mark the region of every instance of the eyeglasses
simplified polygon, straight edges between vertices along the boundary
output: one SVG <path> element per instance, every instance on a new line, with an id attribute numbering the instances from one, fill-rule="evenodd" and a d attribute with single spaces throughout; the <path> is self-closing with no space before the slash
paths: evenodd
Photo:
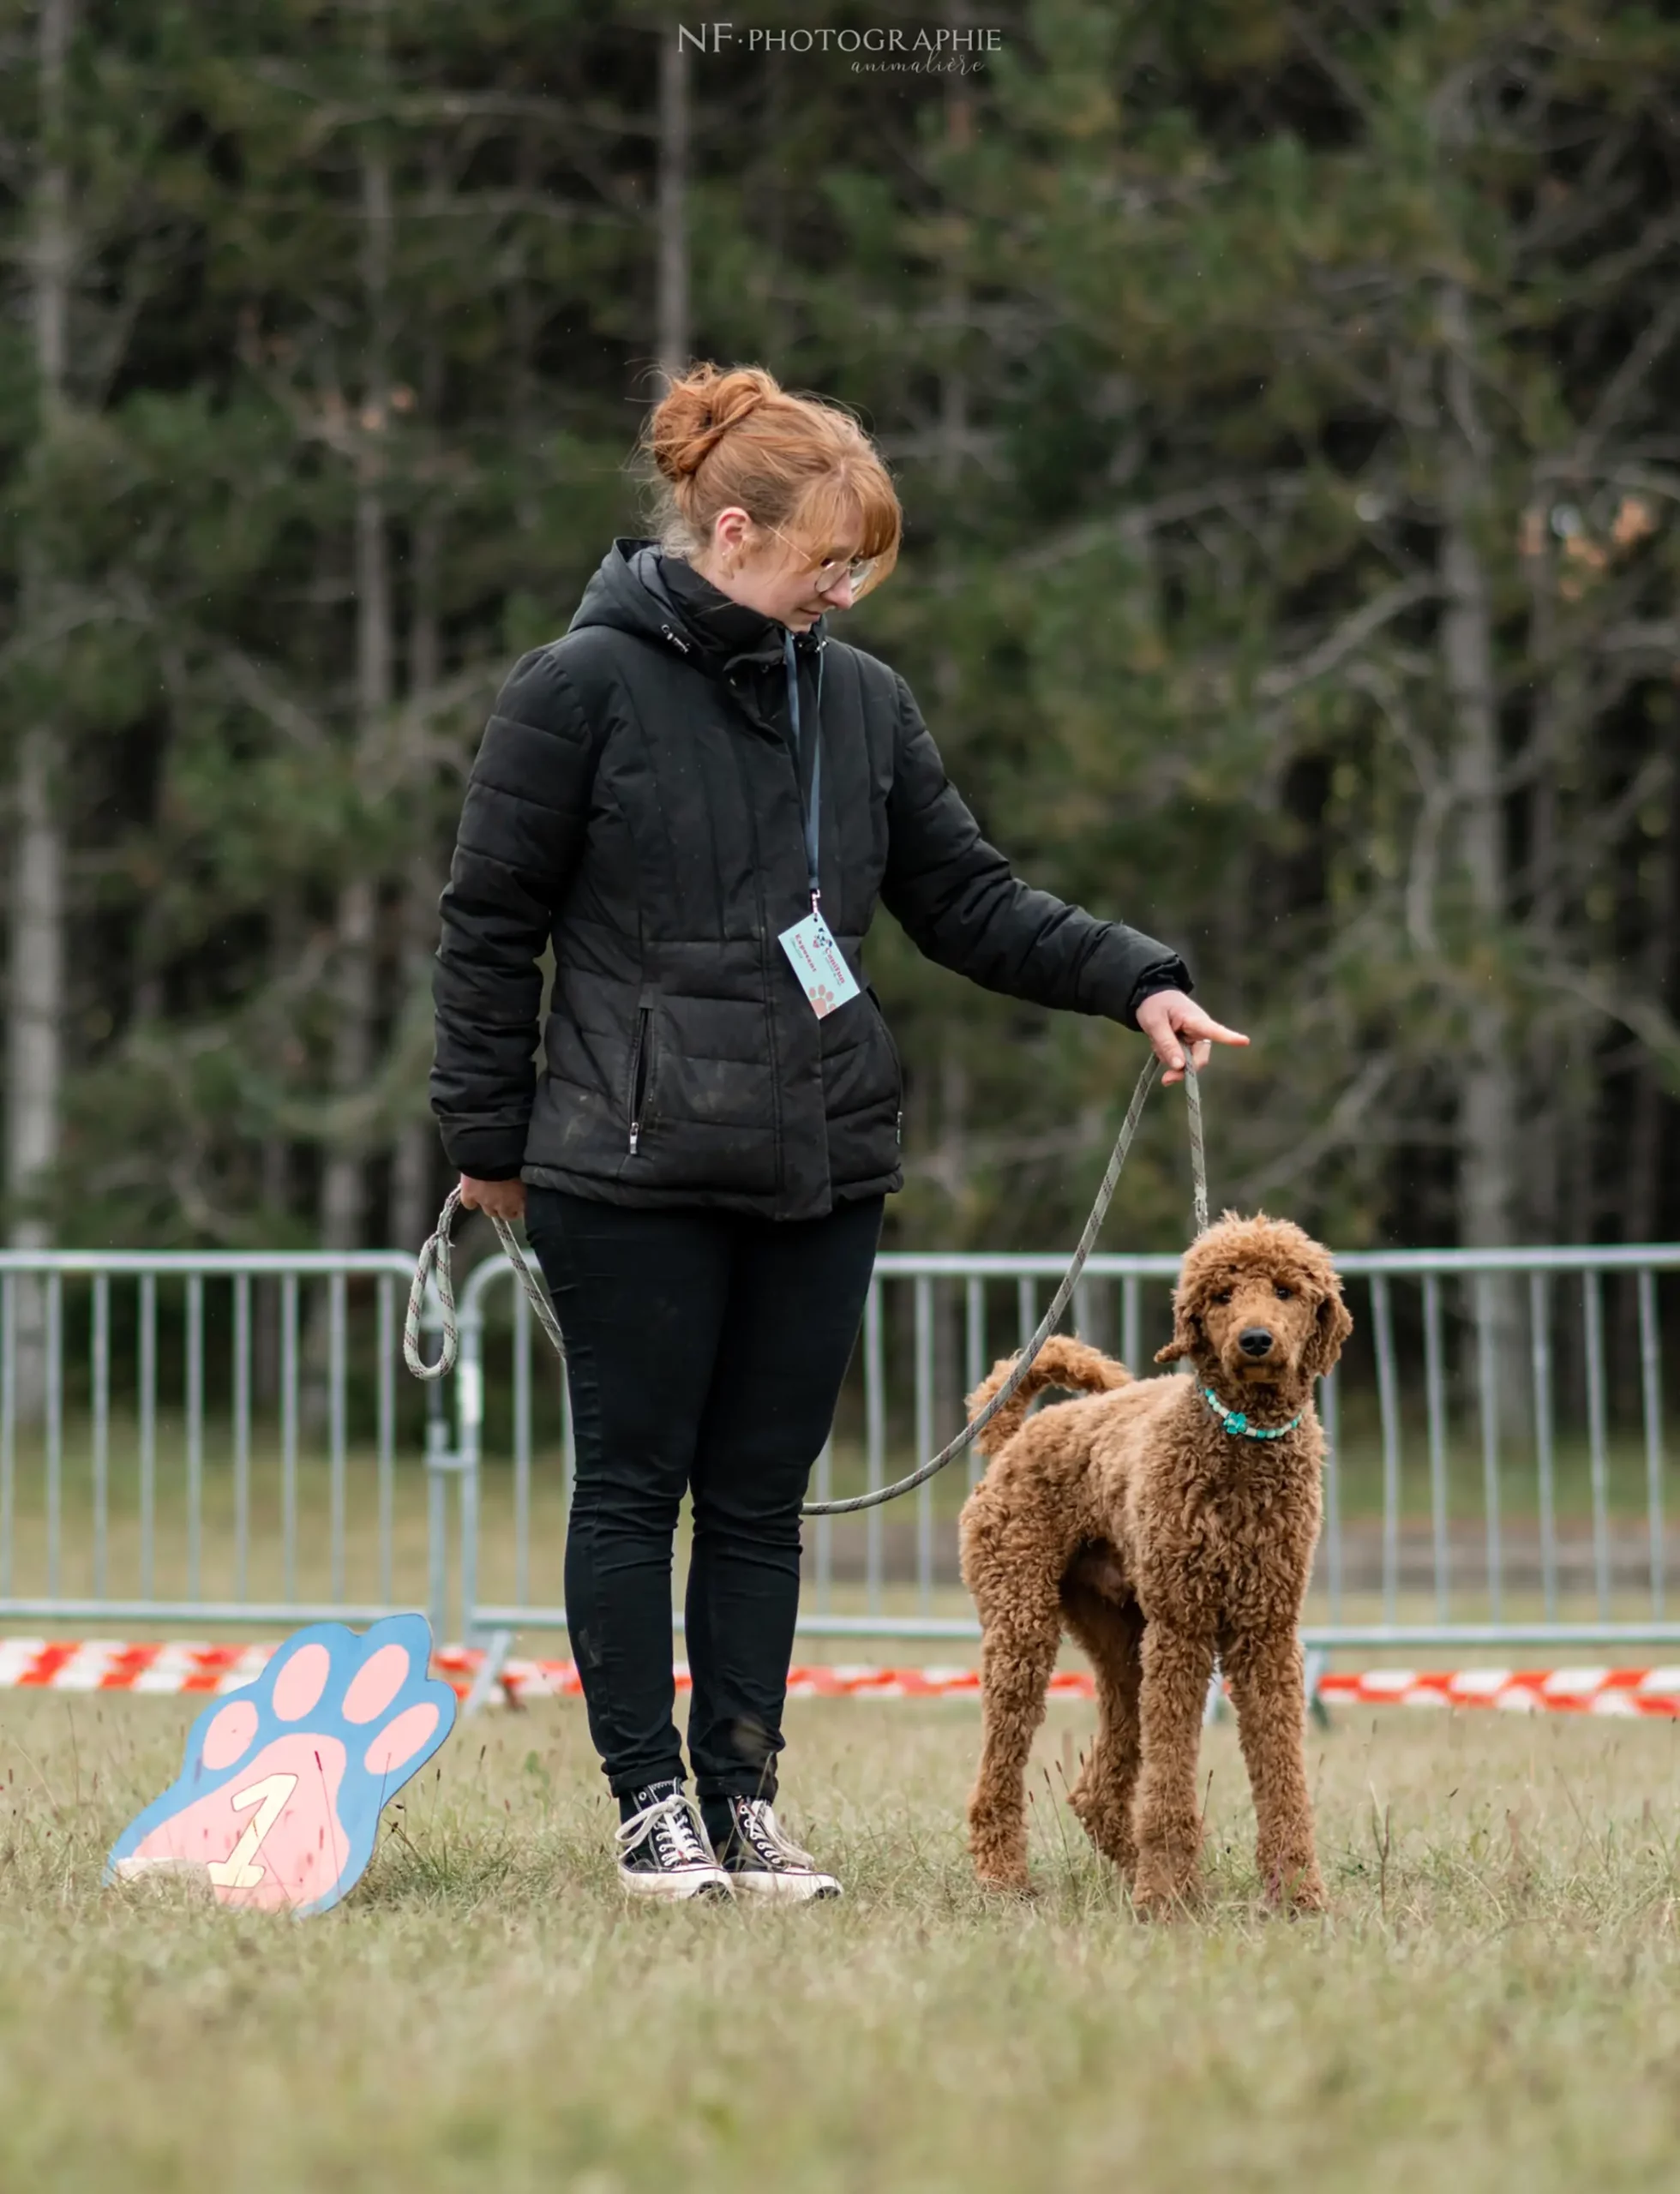
<path id="1" fill-rule="evenodd" d="M 834 558 L 825 559 L 816 565 L 811 574 L 812 584 L 819 594 L 828 595 L 839 584 L 843 578 L 849 579 L 855 589 L 861 586 L 873 571 L 878 560 L 873 556 L 855 559 L 844 563 Z M 775 534 L 801 555 L 808 554 L 777 528 L 763 521 L 754 521 L 765 525 L 765 529 Z"/>

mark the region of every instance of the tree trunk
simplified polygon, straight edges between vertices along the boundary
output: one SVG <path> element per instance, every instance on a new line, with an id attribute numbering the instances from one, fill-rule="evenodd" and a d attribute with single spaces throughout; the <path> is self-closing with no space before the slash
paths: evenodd
<path id="1" fill-rule="evenodd" d="M 1464 1056 L 1457 1064 L 1460 1098 L 1456 1193 L 1461 1242 L 1469 1247 L 1507 1246 L 1516 1241 L 1520 1106 L 1514 1034 L 1500 967 L 1508 890 L 1491 592 L 1479 533 L 1491 507 L 1488 439 L 1480 417 L 1467 303 L 1461 286 L 1448 284 L 1441 298 L 1446 410 L 1442 443 L 1442 655 L 1449 709 L 1459 866 L 1468 917 L 1463 947 L 1473 1013 Z M 1516 1431 L 1529 1421 L 1527 1354 L 1515 1283 L 1502 1278 L 1488 1290 L 1495 1325 L 1501 1423 Z"/>
<path id="2" fill-rule="evenodd" d="M 332 1058 L 332 1084 L 336 1094 L 351 1097 L 365 1089 L 374 1067 L 374 1016 L 375 1010 L 377 893 L 371 878 L 352 878 L 339 891 L 336 925 L 337 966 L 331 990 L 334 1015 Z M 364 1220 L 366 1138 L 361 1132 L 341 1131 L 322 1168 L 320 1232 L 323 1247 L 341 1251 L 358 1247 Z"/>
<path id="3" fill-rule="evenodd" d="M 689 272 L 687 217 L 689 151 L 689 64 L 687 53 L 673 25 L 660 26 L 659 109 L 657 195 L 657 343 L 658 363 L 667 377 L 681 375 L 689 363 L 690 331 Z"/>
<path id="4" fill-rule="evenodd" d="M 54 740 L 49 727 L 32 726 L 21 740 L 16 793 L 15 847 L 10 896 L 7 1187 L 13 1210 L 9 1237 L 15 1249 L 43 1250 L 51 1238 L 46 1218 L 29 1207 L 49 1181 L 58 1151 L 61 1066 L 60 1014 L 64 962 L 63 854 L 62 836 L 53 812 L 51 757 Z M 38 1420 L 44 1406 L 46 1380 L 44 1292 L 39 1280 L 26 1277 L 15 1284 L 15 1410 L 25 1424 Z"/>
<path id="5" fill-rule="evenodd" d="M 1641 1045 L 1635 1059 L 1625 1140 L 1619 1232 L 1625 1244 L 1663 1240 L 1663 1118 L 1667 1101 L 1652 1052 Z M 1672 837 L 1679 806 L 1680 737 L 1671 727 L 1668 736 L 1669 803 L 1661 857 L 1652 859 L 1653 886 L 1638 911 L 1645 932 L 1638 979 L 1640 990 L 1658 1006 L 1668 1008 L 1677 912 L 1676 862 Z M 1614 1357 L 1612 1374 L 1618 1395 L 1635 1395 L 1640 1388 L 1640 1350 L 1637 1275 L 1629 1272 L 1616 1290 L 1617 1314 L 1611 1322 Z M 1635 865 L 1632 888 L 1639 892 L 1639 871 Z"/>
<path id="6" fill-rule="evenodd" d="M 969 388 L 957 352 L 958 333 L 966 316 L 968 295 L 963 269 L 953 265 L 943 285 L 939 308 L 945 355 L 941 359 L 937 469 L 942 501 L 934 591 L 947 601 L 956 594 L 962 578 L 951 531 L 960 489 L 969 422 Z M 939 1073 L 939 1174 L 957 1228 L 965 1233 L 969 1173 L 969 1142 L 970 1081 L 965 1054 L 967 1034 L 962 1016 L 952 1016 L 942 1029 Z M 961 668 L 955 650 L 943 637 L 934 650 L 934 688 L 945 727 L 954 722 L 960 700 Z M 955 75 L 946 81 L 945 100 L 947 144 L 955 150 L 967 147 L 972 135 L 972 100 L 964 79 Z M 968 19 L 963 0 L 951 0 L 945 15 L 948 27 L 961 27 Z"/>
<path id="7" fill-rule="evenodd" d="M 9 993 L 8 1190 L 15 1205 L 22 1205 L 44 1184 L 58 1154 L 61 1067 L 60 1016 L 65 963 L 63 845 L 54 811 L 53 733 L 49 726 L 32 726 L 21 738 L 16 787 L 15 843 L 10 896 L 10 973 Z M 44 1220 L 25 1213 L 15 1217 L 11 1237 L 16 1246 L 39 1246 L 48 1239 Z"/>
<path id="8" fill-rule="evenodd" d="M 9 913 L 10 933 L 7 1022 L 6 1193 L 11 1207 L 12 1246 L 28 1250 L 45 1247 L 50 1233 L 44 1216 L 28 1208 L 47 1184 L 59 1149 L 66 911 L 64 845 L 57 784 L 60 734 L 50 721 L 25 725 L 18 740 Z M 38 93 L 42 164 L 36 183 L 32 260 L 32 297 L 38 414 L 38 462 L 57 438 L 66 399 L 69 299 L 72 259 L 69 171 L 64 147 L 66 71 L 74 23 L 73 0 L 42 0 L 38 27 Z M 45 1397 L 44 1302 L 40 1287 L 27 1281 L 15 1292 L 15 1409 L 26 1423 L 39 1415 Z M 50 615 L 52 578 L 43 544 L 36 540 L 23 552 L 19 623 L 25 646 Z"/>
<path id="9" fill-rule="evenodd" d="M 1524 516 L 1524 557 L 1532 586 L 1527 650 L 1533 698 L 1529 736 L 1537 753 L 1536 773 L 1528 804 L 1528 889 L 1526 927 L 1528 957 L 1534 964 L 1550 965 L 1561 947 L 1557 761 L 1565 665 L 1557 660 L 1552 555 L 1541 501 L 1536 500 Z M 1567 1093 L 1563 1084 L 1563 1046 L 1560 1032 L 1552 1022 L 1542 1026 L 1530 1048 L 1535 1100 L 1528 1121 L 1529 1144 L 1524 1169 L 1526 1214 L 1531 1238 L 1543 1242 L 1557 1241 L 1562 1220 L 1561 1148 L 1567 1120 Z"/>
<path id="10" fill-rule="evenodd" d="M 356 509 L 357 743 L 369 746 L 382 727 L 392 698 L 393 646 L 391 583 L 384 488 L 390 401 L 387 314 L 393 226 L 389 166 L 382 153 L 369 150 L 363 155 L 363 276 L 369 319 Z M 341 884 L 337 909 L 332 1086 L 340 1098 L 364 1092 L 375 1069 L 377 1004 L 378 880 L 364 870 Z M 367 1136 L 346 1133 L 328 1154 L 322 1177 L 321 1232 L 324 1247 L 345 1250 L 358 1244 L 365 1221 Z"/>
<path id="11" fill-rule="evenodd" d="M 402 947 L 405 996 L 411 1000 L 429 996 L 430 968 L 439 934 L 438 901 L 441 883 L 431 815 L 431 773 L 423 735 L 421 757 L 411 774 L 413 831 L 404 899 Z M 395 1247 L 417 1252 L 435 1220 L 439 1152 L 436 1131 L 429 1113 L 417 1111 L 399 1127 L 393 1155 L 390 1205 L 390 1234 Z M 437 583 L 441 555 L 441 525 L 435 511 L 423 512 L 415 530 L 412 603 L 408 663 L 410 702 L 423 734 L 429 727 L 428 710 L 440 675 L 441 658 L 437 609 Z"/>
<path id="12" fill-rule="evenodd" d="M 440 1155 L 437 1132 L 430 1115 L 417 1113 L 401 1123 L 393 1149 L 390 1198 L 390 1236 L 393 1245 L 406 1251 L 417 1251 L 435 1222 L 439 1201 Z M 423 842 L 411 854 L 403 912 L 403 951 L 409 995 L 429 990 L 429 974 L 438 933 L 437 902 L 441 888 L 432 846 Z"/>
<path id="13" fill-rule="evenodd" d="M 272 1408 L 279 1400 L 280 1382 L 280 1282 L 274 1279 L 258 1279 L 253 1286 L 251 1310 L 252 1403 L 257 1408 Z M 288 1208 L 291 1189 L 291 1149 L 282 1136 L 272 1133 L 264 1138 L 260 1153 L 260 1193 L 264 1209 L 279 1218 Z"/>

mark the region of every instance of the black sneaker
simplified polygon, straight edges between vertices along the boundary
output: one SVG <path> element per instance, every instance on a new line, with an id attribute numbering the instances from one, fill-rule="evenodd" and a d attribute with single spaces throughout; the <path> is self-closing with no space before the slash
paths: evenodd
<path id="1" fill-rule="evenodd" d="M 721 1866 L 738 1894 L 798 1902 L 840 1897 L 843 1892 L 837 1879 L 819 1869 L 815 1861 L 782 1831 L 769 1800 L 735 1796 L 727 1800 L 730 1825 L 728 1834 L 716 1845 Z"/>
<path id="2" fill-rule="evenodd" d="M 733 1894 L 731 1878 L 716 1861 L 693 1802 L 680 1785 L 659 1784 L 634 1793 L 632 1814 L 615 1830 L 620 1882 L 632 1895 L 678 1900 L 696 1898 L 726 1899 Z"/>

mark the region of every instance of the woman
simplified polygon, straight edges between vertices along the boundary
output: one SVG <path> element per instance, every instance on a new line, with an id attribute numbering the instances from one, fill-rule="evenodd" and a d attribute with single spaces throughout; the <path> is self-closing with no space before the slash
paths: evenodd
<path id="1" fill-rule="evenodd" d="M 619 1868 L 627 1890 L 651 1896 L 831 1897 L 840 1885 L 780 1831 L 772 1807 L 799 1592 L 800 1508 L 857 1334 L 887 1194 L 900 1187 L 900 1066 L 873 990 L 859 985 L 862 941 L 879 902 L 927 956 L 1004 994 L 1142 1027 L 1176 1081 L 1183 1037 L 1201 1064 L 1212 1040 L 1244 1043 L 1191 1002 L 1185 968 L 1168 947 L 1018 883 L 951 787 L 906 685 L 886 664 L 831 637 L 827 620 L 887 576 L 896 560 L 902 513 L 885 467 L 864 433 L 837 407 L 784 392 L 764 370 L 703 366 L 672 384 L 646 438 L 663 486 L 658 541 L 615 541 L 562 638 L 523 657 L 502 689 L 473 767 L 442 911 L 432 1100 L 465 1204 L 525 1222 L 564 1329 L 578 1463 L 564 1572 L 567 1613 L 593 1739 L 620 1806 Z M 685 1640 L 694 1684 L 687 1730 L 699 1809 L 687 1799 L 674 1709 L 669 1582 L 679 1504 L 693 1496 Z M 539 956 L 552 940 L 556 968 L 538 1079 Z"/>

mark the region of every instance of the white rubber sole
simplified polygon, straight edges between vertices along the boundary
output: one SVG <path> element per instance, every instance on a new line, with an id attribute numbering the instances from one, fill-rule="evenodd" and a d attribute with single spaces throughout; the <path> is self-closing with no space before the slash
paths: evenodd
<path id="1" fill-rule="evenodd" d="M 731 1900 L 735 1895 L 731 1878 L 720 1868 L 696 1870 L 689 1874 L 619 1868 L 620 1885 L 628 1896 L 662 1901 Z"/>
<path id="2" fill-rule="evenodd" d="M 822 1874 L 807 1875 L 767 1870 L 746 1870 L 728 1874 L 735 1894 L 752 1899 L 792 1902 L 831 1901 L 844 1895 L 841 1884 L 833 1878 Z"/>

